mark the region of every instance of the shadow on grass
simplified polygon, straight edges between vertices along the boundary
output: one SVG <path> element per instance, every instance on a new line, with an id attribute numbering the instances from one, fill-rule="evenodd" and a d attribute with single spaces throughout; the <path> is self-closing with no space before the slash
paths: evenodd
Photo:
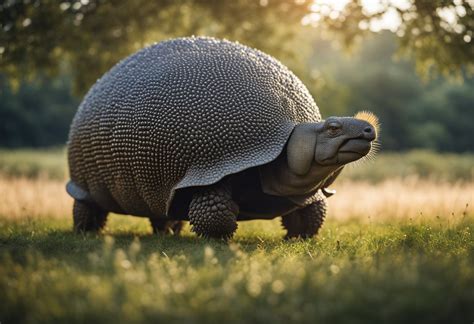
<path id="1" fill-rule="evenodd" d="M 139 251 L 136 256 L 138 260 L 145 260 L 155 253 L 161 258 L 170 258 L 183 257 L 198 266 L 203 261 L 206 248 L 211 248 L 219 263 L 225 263 L 235 256 L 235 247 L 247 254 L 261 253 L 299 256 L 303 255 L 312 259 L 321 256 L 335 257 L 340 256 L 358 257 L 366 255 L 416 254 L 456 253 L 473 246 L 474 235 L 471 230 L 474 220 L 470 217 L 461 222 L 444 228 L 441 223 L 433 222 L 426 224 L 366 224 L 351 222 L 328 222 L 317 238 L 309 240 L 296 240 L 284 241 L 281 233 L 270 230 L 245 230 L 237 234 L 235 238 L 229 242 L 199 238 L 187 230 L 180 236 L 163 236 L 151 234 L 147 227 L 137 227 L 132 230 L 128 227 L 113 226 L 106 229 L 103 234 L 77 234 L 69 230 L 70 223 L 60 221 L 48 223 L 36 222 L 2 222 L 0 233 L 0 250 L 9 254 L 18 262 L 24 263 L 29 253 L 38 253 L 49 259 L 55 259 L 75 267 L 88 267 L 87 261 L 91 254 L 101 257 L 107 248 L 115 253 L 120 250 L 127 253 L 133 245 L 138 243 Z"/>
<path id="2" fill-rule="evenodd" d="M 136 258 L 143 260 L 148 258 L 153 254 L 158 254 L 162 257 L 169 258 L 184 256 L 194 264 L 202 262 L 205 249 L 209 247 L 218 257 L 219 262 L 225 263 L 234 256 L 233 247 L 238 244 L 241 250 L 250 253 L 258 249 L 271 250 L 282 244 L 292 244 L 297 241 L 284 241 L 280 237 L 262 239 L 260 236 L 254 235 L 239 237 L 229 242 L 220 240 L 199 238 L 193 234 L 188 233 L 178 236 L 169 235 L 163 236 L 145 233 L 126 233 L 121 230 L 117 232 L 107 230 L 102 234 L 98 233 L 77 234 L 70 230 L 62 229 L 52 229 L 48 231 L 36 233 L 32 230 L 27 232 L 21 231 L 0 234 L 0 250 L 9 253 L 14 260 L 20 263 L 26 262 L 27 253 L 39 253 L 48 259 L 57 259 L 77 267 L 84 267 L 90 254 L 102 255 L 107 245 L 114 251 L 122 250 L 127 252 L 134 243 L 139 243 L 140 248 Z"/>

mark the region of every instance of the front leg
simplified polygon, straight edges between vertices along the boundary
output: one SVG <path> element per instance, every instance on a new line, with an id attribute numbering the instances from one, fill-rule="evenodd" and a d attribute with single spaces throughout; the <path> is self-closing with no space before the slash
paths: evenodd
<path id="1" fill-rule="evenodd" d="M 201 236 L 222 239 L 228 239 L 232 237 L 237 227 L 237 223 L 236 219 L 239 210 L 238 206 L 232 199 L 230 187 L 224 184 L 219 184 L 208 187 L 204 187 L 194 194 L 189 209 L 189 219 L 192 231 Z"/>
<path id="2" fill-rule="evenodd" d="M 315 236 L 318 232 L 323 223 L 326 213 L 326 200 L 324 196 L 318 193 L 315 201 L 307 206 L 292 212 L 282 217 L 282 223 L 287 232 L 285 239 L 294 238 L 302 238 L 306 239 Z"/>

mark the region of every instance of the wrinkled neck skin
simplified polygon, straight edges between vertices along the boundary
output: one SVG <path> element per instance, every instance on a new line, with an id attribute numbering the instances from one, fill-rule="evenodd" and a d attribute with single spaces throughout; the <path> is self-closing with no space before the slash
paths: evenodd
<path id="1" fill-rule="evenodd" d="M 326 166 L 320 165 L 313 161 L 309 170 L 306 174 L 300 175 L 293 173 L 290 169 L 288 165 L 286 154 L 281 154 L 276 160 L 260 168 L 260 177 L 263 191 L 267 194 L 278 196 L 289 197 L 305 196 L 314 194 L 324 183 L 327 178 L 341 167 L 340 165 L 334 165 Z"/>

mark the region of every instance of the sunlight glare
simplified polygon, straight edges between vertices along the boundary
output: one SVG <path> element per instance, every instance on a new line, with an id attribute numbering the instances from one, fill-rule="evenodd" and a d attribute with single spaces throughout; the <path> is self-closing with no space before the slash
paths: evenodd
<path id="1" fill-rule="evenodd" d="M 323 16 L 328 16 L 332 19 L 336 19 L 339 15 L 339 14 L 349 2 L 349 0 L 334 1 L 328 0 L 314 0 L 310 10 L 313 12 L 303 19 L 303 25 L 309 25 L 316 26 Z M 399 14 L 394 8 L 390 8 L 379 18 L 374 18 L 368 23 L 363 23 L 361 28 L 365 29 L 369 29 L 374 32 L 378 32 L 382 30 L 387 30 L 396 31 L 402 22 Z M 411 5 L 409 0 L 389 0 L 388 3 L 386 1 L 374 0 L 361 0 L 364 9 L 364 13 L 369 14 L 375 14 L 384 10 L 387 5 L 394 6 L 402 10 L 406 10 Z"/>

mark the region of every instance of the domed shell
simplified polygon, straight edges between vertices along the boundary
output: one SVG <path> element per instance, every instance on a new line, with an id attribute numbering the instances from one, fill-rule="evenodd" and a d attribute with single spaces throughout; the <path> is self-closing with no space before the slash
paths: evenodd
<path id="1" fill-rule="evenodd" d="M 90 90 L 81 104 L 71 126 L 69 142 L 69 160 L 71 179 L 90 194 L 100 205 L 109 210 L 137 215 L 164 215 L 176 189 L 210 185 L 231 174 L 272 161 L 279 155 L 296 123 L 321 121 L 319 110 L 307 89 L 293 73 L 271 56 L 237 43 L 209 38 L 193 37 L 169 40 L 148 47 L 121 61 L 101 78 Z"/>

